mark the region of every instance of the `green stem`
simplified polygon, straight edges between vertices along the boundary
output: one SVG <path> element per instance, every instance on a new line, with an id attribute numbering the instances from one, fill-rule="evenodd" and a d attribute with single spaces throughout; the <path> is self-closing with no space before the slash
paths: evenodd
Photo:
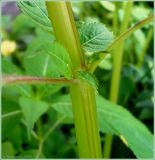
<path id="1" fill-rule="evenodd" d="M 118 18 L 119 4 L 121 2 L 115 2 L 115 10 L 113 16 L 113 31 L 115 35 L 117 35 L 118 29 L 118 24 L 119 26 L 118 22 Z"/>
<path id="2" fill-rule="evenodd" d="M 96 105 L 95 92 L 93 88 L 88 84 L 85 84 L 87 83 L 81 81 L 79 84 L 72 84 L 70 90 L 71 97 L 72 99 L 74 119 L 75 128 L 77 140 L 79 154 L 80 158 L 101 158 L 102 156 L 101 151 L 101 147 L 97 120 Z M 79 38 L 75 25 L 70 2 L 46 2 L 48 13 L 51 20 L 54 31 L 57 41 L 63 45 L 67 50 L 70 56 L 72 63 L 72 67 L 73 77 L 77 78 L 76 77 L 75 72 L 78 70 L 86 70 L 86 68 L 85 61 L 80 42 Z"/>
<path id="3" fill-rule="evenodd" d="M 40 158 L 42 151 L 43 148 L 43 144 L 41 140 L 39 140 L 39 147 L 35 158 Z"/>
<path id="4" fill-rule="evenodd" d="M 119 88 L 120 78 L 121 67 L 122 65 L 123 51 L 124 41 L 121 41 L 117 47 L 113 54 L 113 68 L 112 79 L 110 87 L 110 98 L 109 98 L 112 102 L 117 103 L 118 92 Z M 132 4 L 134 4 L 130 1 L 128 1 L 124 9 L 124 14 L 123 21 L 121 26 L 120 33 L 122 33 L 127 29 L 130 17 L 131 10 L 132 8 Z M 112 144 L 113 136 L 111 135 L 106 135 L 105 138 L 104 150 L 103 154 L 104 158 L 109 158 L 111 153 Z"/>
<path id="5" fill-rule="evenodd" d="M 31 133 L 33 137 L 37 140 L 39 140 L 39 138 L 37 134 L 36 134 L 34 130 L 32 130 Z M 24 119 L 21 120 L 21 121 L 24 126 L 27 127 L 27 125 Z"/>
<path id="6" fill-rule="evenodd" d="M 127 30 L 120 34 L 114 41 L 107 49 L 107 51 L 110 51 L 114 48 L 122 41 L 123 41 L 131 35 L 131 34 L 145 25 L 153 21 L 154 16 L 152 13 L 150 16 L 144 19 L 137 23 L 132 27 L 131 27 Z"/>
<path id="7" fill-rule="evenodd" d="M 23 112 L 20 110 L 15 110 L 17 111 L 10 112 L 2 115 L 2 118 L 5 118 L 16 115 L 21 114 Z"/>
<path id="8" fill-rule="evenodd" d="M 49 136 L 55 129 L 64 119 L 64 117 L 62 117 L 62 118 L 55 122 L 54 125 L 53 124 L 51 128 L 49 128 L 49 129 L 43 137 L 39 142 L 39 146 L 38 151 L 36 155 L 36 158 L 39 158 L 41 155 L 43 148 L 45 142 Z"/>
<path id="9" fill-rule="evenodd" d="M 119 45 L 120 42 L 125 40 L 126 39 L 134 32 L 145 25 L 153 21 L 154 16 L 152 13 L 150 16 L 139 22 L 132 27 L 120 34 L 107 49 L 106 52 L 109 53 L 115 48 Z M 100 59 L 96 61 L 92 64 L 91 63 L 90 70 L 96 71 L 95 70 L 102 60 L 103 60 L 105 56 L 104 53 L 101 57 L 100 55 Z M 95 69 L 92 69 L 93 68 Z"/>
<path id="10" fill-rule="evenodd" d="M 104 145 L 103 150 L 103 157 L 106 158 L 110 158 L 111 154 L 112 144 L 113 139 L 113 135 L 109 134 L 106 134 L 105 137 Z"/>
<path id="11" fill-rule="evenodd" d="M 114 52 L 112 56 L 113 56 L 113 69 L 111 85 L 110 94 L 110 100 L 116 103 L 117 103 L 118 91 L 119 89 L 120 75 L 122 64 L 123 54 L 124 42 L 123 39 L 120 43 L 119 41 L 119 47 L 118 45 Z M 131 10 L 132 6 L 132 2 L 128 2 L 126 5 L 125 9 L 124 10 L 125 15 L 124 16 L 120 31 L 120 33 L 122 33 L 127 29 L 130 17 Z"/>
<path id="12" fill-rule="evenodd" d="M 41 119 L 38 119 L 37 124 L 37 133 L 40 139 L 42 139 L 42 123 Z"/>
<path id="13" fill-rule="evenodd" d="M 53 126 L 47 131 L 42 140 L 43 142 L 44 143 L 47 139 L 49 136 L 57 126 L 61 123 L 62 123 L 65 118 L 66 117 L 63 117 L 61 118 L 55 122 Z"/>
<path id="14" fill-rule="evenodd" d="M 148 52 L 146 52 L 149 46 L 151 39 L 152 41 L 153 33 L 153 27 L 150 28 L 152 29 L 150 29 L 146 38 L 146 40 L 143 47 L 140 55 L 139 60 L 137 64 L 138 67 L 140 68 L 142 65 L 144 60 L 145 54 Z"/>

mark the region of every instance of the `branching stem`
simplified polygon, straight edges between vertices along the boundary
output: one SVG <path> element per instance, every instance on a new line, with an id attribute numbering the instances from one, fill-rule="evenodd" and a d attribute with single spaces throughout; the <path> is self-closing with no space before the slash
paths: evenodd
<path id="1" fill-rule="evenodd" d="M 2 77 L 2 82 L 4 85 L 9 84 L 13 84 L 17 83 L 20 84 L 18 83 L 27 84 L 77 84 L 78 82 L 78 80 L 77 79 L 73 79 L 59 78 L 45 78 L 41 77 L 27 76 L 9 76 L 11 75 Z"/>
<path id="2" fill-rule="evenodd" d="M 124 41 L 126 39 L 134 32 L 145 25 L 153 21 L 154 16 L 152 13 L 150 16 L 144 19 L 137 23 L 133 26 L 124 32 L 119 35 L 114 41 L 107 49 L 106 52 L 109 53 L 122 41 Z M 88 69 L 92 72 L 94 72 L 97 67 L 100 63 L 105 57 L 105 55 L 104 53 L 101 57 L 100 55 L 100 59 L 91 64 L 90 69 Z"/>
<path id="3" fill-rule="evenodd" d="M 59 126 L 59 124 L 63 121 L 65 117 L 60 118 L 58 121 L 57 121 L 53 124 L 55 125 L 52 125 L 43 137 L 40 141 L 38 151 L 36 155 L 36 158 L 39 158 L 41 154 L 43 149 L 43 145 L 49 136 L 53 131 L 54 129 L 55 131 L 55 128 Z"/>

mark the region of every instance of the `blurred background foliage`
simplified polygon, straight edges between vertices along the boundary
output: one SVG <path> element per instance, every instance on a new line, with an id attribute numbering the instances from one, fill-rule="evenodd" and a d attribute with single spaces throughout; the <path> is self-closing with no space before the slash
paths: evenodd
<path id="1" fill-rule="evenodd" d="M 2 156 L 5 157 L 6 155 L 27 158 L 31 158 L 36 157 L 38 150 L 38 142 L 34 133 L 30 140 L 28 139 L 25 122 L 19 102 L 19 96 L 35 97 L 36 99 L 40 99 L 48 103 L 48 112 L 45 112 L 39 119 L 35 125 L 34 130 L 37 134 L 41 136 L 46 133 L 49 128 L 57 123 L 62 116 L 49 106 L 56 100 L 56 98 L 69 92 L 68 86 L 62 85 L 11 85 L 2 87 Z M 136 117 L 144 123 L 153 134 L 153 49 L 153 30 L 151 25 L 147 25 L 133 34 L 125 42 L 123 64 L 118 104 L 126 107 Z M 33 52 L 37 46 L 43 43 L 47 40 L 54 41 L 54 36 L 42 30 L 28 17 L 23 14 L 18 8 L 16 2 L 3 2 L 2 7 L 2 15 L 1 36 L 3 37 L 1 47 L 2 56 L 1 58 L 3 75 L 11 74 L 16 75 L 27 75 L 51 77 L 55 77 L 58 75 L 54 67 L 51 62 L 46 73 L 43 72 L 44 64 L 46 60 L 46 56 L 42 54 L 30 59 L 27 56 Z M 117 36 L 124 12 L 123 11 L 124 2 L 117 2 L 97 1 L 95 2 L 72 2 L 74 16 L 76 21 L 97 21 L 103 23 Z M 78 157 L 73 121 L 66 119 L 55 128 L 46 141 L 41 153 L 41 157 L 51 158 L 73 158 Z M 107 99 L 109 97 L 110 81 L 112 73 L 112 58 L 110 54 L 107 58 L 103 60 L 95 72 L 97 78 L 99 83 L 98 92 Z M 130 26 L 148 16 L 153 10 L 153 2 L 134 2 L 130 22 Z M 135 158 L 134 154 L 125 145 L 118 137 L 114 136 L 111 158 Z M 118 14 L 119 19 L 118 30 L 114 30 L 113 22 L 116 4 L 119 7 Z M 102 146 L 104 143 L 104 134 L 101 132 L 101 138 Z M 10 117 L 9 112 L 15 112 L 19 111 Z"/>

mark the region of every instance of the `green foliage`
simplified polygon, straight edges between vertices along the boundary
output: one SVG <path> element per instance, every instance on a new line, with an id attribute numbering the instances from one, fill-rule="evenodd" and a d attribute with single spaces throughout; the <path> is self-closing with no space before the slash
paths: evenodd
<path id="1" fill-rule="evenodd" d="M 77 71 L 76 75 L 77 73 L 77 78 L 78 78 L 84 81 L 89 84 L 95 89 L 97 89 L 98 86 L 97 81 L 94 75 L 86 71 Z"/>
<path id="2" fill-rule="evenodd" d="M 71 61 L 69 55 L 64 47 L 58 43 L 54 43 L 52 44 L 48 43 L 44 48 L 45 53 L 46 53 L 52 58 L 54 65 L 55 63 L 56 68 L 60 73 L 62 75 L 66 77 L 67 78 L 71 78 L 72 76 L 71 65 Z"/>
<path id="3" fill-rule="evenodd" d="M 129 148 L 132 150 L 137 157 L 138 158 L 152 158 L 153 156 L 153 136 L 149 131 L 141 122 L 131 115 L 131 113 L 126 110 L 122 107 L 114 104 L 106 100 L 101 97 L 97 97 L 97 102 L 99 117 L 105 117 L 101 120 L 107 121 L 107 123 L 111 125 L 111 128 L 114 128 L 117 132 L 114 133 L 118 135 L 123 135 L 123 136 L 126 140 L 128 143 Z"/>
<path id="4" fill-rule="evenodd" d="M 104 51 L 112 42 L 114 37 L 112 33 L 101 23 L 95 22 L 87 23 L 89 22 L 84 22 L 80 23 L 80 21 L 77 25 L 80 37 L 81 42 L 83 47 L 85 51 L 91 52 L 95 53 L 94 52 Z M 51 31 L 51 24 L 47 14 L 47 11 L 44 5 L 45 5 L 44 2 L 39 1 L 35 2 L 34 1 L 30 2 L 19 1 L 18 4 L 20 8 L 22 11 L 36 22 L 44 29 L 48 31 Z"/>
<path id="5" fill-rule="evenodd" d="M 28 57 L 32 57 L 42 50 L 43 50 L 42 48 L 43 44 L 44 46 L 45 44 L 50 42 L 50 43 L 54 42 L 55 38 L 52 34 L 45 31 L 39 28 L 36 28 L 35 32 L 36 36 L 31 42 L 28 46 L 26 50 L 26 55 L 24 56 Z"/>
<path id="6" fill-rule="evenodd" d="M 2 137 L 3 141 L 5 136 L 6 137 L 8 138 L 8 137 L 14 129 L 15 128 L 17 127 L 20 122 L 20 118 L 22 117 L 21 114 L 17 114 L 19 115 L 14 115 L 3 118 L 2 119 L 2 131 L 3 139 Z M 2 104 L 3 108 L 2 112 L 4 116 L 5 115 L 7 114 L 18 110 L 19 112 L 20 108 L 18 104 L 17 101 L 14 101 L 18 98 L 13 94 L 13 96 L 10 95 L 12 94 L 5 96 L 5 94 L 3 91 L 3 97 Z M 12 97 L 12 101 L 11 99 Z"/>
<path id="7" fill-rule="evenodd" d="M 34 55 L 30 57 L 30 56 L 24 58 L 24 67 L 26 71 L 26 74 L 29 75 L 39 76 L 48 77 L 46 76 L 50 77 L 54 77 L 55 75 L 59 76 L 59 74 L 53 72 L 54 69 L 56 69 L 50 56 L 46 54 L 44 55 L 45 52 L 41 52 L 40 50 L 40 52 L 35 55 L 34 53 Z"/>
<path id="8" fill-rule="evenodd" d="M 95 22 L 91 22 L 93 23 L 82 23 L 78 30 L 79 32 L 80 37 L 82 45 L 85 51 L 92 52 L 98 52 L 106 50 L 106 49 L 112 42 L 114 37 L 112 33 L 106 27 L 106 26 L 101 23 Z"/>
<path id="9" fill-rule="evenodd" d="M 38 100 L 36 100 L 32 98 L 21 97 L 19 100 L 20 105 L 22 109 L 23 113 L 25 117 L 26 124 L 27 126 L 29 140 L 30 138 L 31 132 L 33 128 L 35 123 L 39 118 L 41 115 L 45 113 L 48 109 L 48 104 L 42 101 Z"/>
<path id="10" fill-rule="evenodd" d="M 43 43 L 37 43 L 41 41 L 41 39 L 36 39 L 30 46 L 27 51 L 28 54 L 27 55 L 25 58 L 25 60 L 24 65 L 27 71 L 27 74 L 31 75 L 42 76 L 55 77 L 63 76 L 67 78 L 72 78 L 71 63 L 69 55 L 64 47 L 58 43 L 51 43 L 51 41 L 46 41 Z M 33 45 L 36 44 L 38 45 L 34 48 Z"/>
<path id="11" fill-rule="evenodd" d="M 153 41 L 150 42 L 143 61 L 142 68 L 135 65 L 141 55 L 142 50 L 146 41 L 148 30 L 151 25 L 147 25 L 142 29 L 135 32 L 125 42 L 124 51 L 123 70 L 121 76 L 121 83 L 118 103 L 126 107 L 125 109 L 108 101 L 102 97 L 109 97 L 109 90 L 112 68 L 112 64 L 110 54 L 100 52 L 106 50 L 113 40 L 113 35 L 104 25 L 97 22 L 103 22 L 108 26 L 112 27 L 115 2 L 110 2 L 113 6 L 107 8 L 106 2 L 80 2 L 75 4 L 72 2 L 73 12 L 76 11 L 75 18 L 78 19 L 77 26 L 83 47 L 84 51 L 89 52 L 93 56 L 89 56 L 88 65 L 98 60 L 105 54 L 105 58 L 100 64 L 95 72 L 95 76 L 85 71 L 77 71 L 77 78 L 94 87 L 98 86 L 98 91 L 102 96 L 97 96 L 97 109 L 99 124 L 99 128 L 102 133 L 108 133 L 123 137 L 128 144 L 128 148 L 122 143 L 114 136 L 113 148 L 111 157 L 124 158 L 135 158 L 133 154 L 128 150 L 131 149 L 138 159 L 152 158 L 153 140 L 153 136 L 143 124 L 144 124 L 153 132 L 153 107 L 154 103 L 153 98 Z M 78 157 L 76 145 L 75 128 L 74 130 L 72 107 L 71 101 L 68 95 L 69 90 L 67 86 L 63 85 L 57 85 L 45 84 L 39 85 L 15 84 L 13 85 L 4 85 L 2 89 L 2 158 L 8 158 L 5 156 L 21 156 L 27 158 L 35 158 L 38 151 L 38 141 L 34 136 L 29 136 L 32 132 L 39 136 L 38 131 L 37 121 L 41 122 L 41 128 L 42 136 L 61 119 L 65 116 L 63 122 L 52 132 L 43 146 L 42 152 L 40 158 L 69 158 Z M 5 57 L 2 56 L 2 71 L 3 75 L 8 75 L 50 77 L 59 77 L 63 76 L 67 78 L 72 78 L 71 64 L 67 52 L 63 46 L 55 42 L 55 38 L 52 32 L 51 24 L 48 18 L 47 12 L 44 1 L 36 1 L 21 1 L 17 2 L 19 7 L 25 14 L 21 13 L 14 19 L 11 18 L 12 15 L 2 16 L 2 33 L 3 39 L 10 39 L 15 41 L 17 45 L 17 50 L 11 56 Z M 134 4 L 132 12 L 132 19 L 130 19 L 130 26 L 145 18 L 151 11 L 151 3 L 138 2 Z M 118 18 L 119 20 L 118 29 L 121 22 L 121 16 L 124 14 L 122 8 L 122 3 L 120 2 Z M 19 111 L 19 114 L 8 116 L 5 115 Z M 104 134 L 101 134 L 101 142 L 104 143 Z M 132 115 L 127 110 L 131 110 Z M 97 21 L 92 23 L 90 20 Z M 31 137 L 31 141 L 27 138 Z"/>
<path id="12" fill-rule="evenodd" d="M 10 142 L 6 141 L 7 142 L 2 143 L 2 149 L 3 147 L 2 152 L 2 157 L 4 158 L 8 158 L 13 157 L 16 153 L 16 152 L 13 147 L 13 146 Z"/>
<path id="13" fill-rule="evenodd" d="M 13 73 L 17 75 L 21 74 L 21 70 L 14 64 L 12 63 L 11 59 L 3 58 L 2 61 L 2 69 L 3 73 L 8 74 L 9 74 Z"/>
<path id="14" fill-rule="evenodd" d="M 51 42 L 51 45 L 54 40 L 54 37 L 50 34 L 38 28 L 36 31 L 36 38 L 32 40 L 32 41 L 29 45 L 24 56 L 24 67 L 26 71 L 26 74 L 29 75 L 48 77 L 55 77 L 55 76 L 59 77 L 59 76 L 58 72 L 55 72 L 55 68 L 56 69 L 54 64 L 53 61 L 48 54 L 45 54 L 44 46 L 49 45 L 50 45 L 49 42 Z M 43 40 L 44 38 L 44 42 Z"/>
<path id="15" fill-rule="evenodd" d="M 27 16 L 24 14 L 19 14 L 13 22 L 12 27 L 13 30 L 11 31 L 15 34 L 16 34 L 17 37 L 23 36 L 23 34 L 25 34 L 29 32 L 29 30 L 33 29 L 33 27 L 34 29 L 36 25 L 34 25 L 36 24 L 31 22 L 30 24 L 31 19 Z"/>
<path id="16" fill-rule="evenodd" d="M 135 6 L 134 8 L 133 6 L 132 15 L 136 22 L 137 21 L 141 20 L 147 17 L 151 12 L 151 11 L 144 7 Z"/>
<path id="17" fill-rule="evenodd" d="M 7 95 L 8 96 L 10 95 L 12 97 L 13 97 L 18 94 L 24 95 L 26 96 L 30 96 L 32 95 L 32 91 L 30 86 L 26 84 L 17 84 L 19 85 L 9 86 L 5 86 L 5 90 L 3 92 L 4 95 L 6 91 Z M 13 74 L 15 75 L 19 75 L 23 74 L 22 70 L 13 63 L 11 59 L 7 58 L 4 58 L 3 56 L 2 61 L 2 71 L 3 75 Z"/>
<path id="18" fill-rule="evenodd" d="M 123 136 L 127 142 L 130 148 L 138 158 L 152 158 L 153 156 L 153 137 L 146 127 L 129 112 L 125 109 L 122 107 L 112 103 L 109 101 L 100 96 L 97 96 L 97 102 L 96 100 L 97 106 L 97 110 L 99 123 L 100 131 L 107 133 L 115 134 L 119 136 Z M 61 98 L 57 100 L 59 101 L 53 103 L 52 106 L 56 111 L 60 112 L 66 116 L 72 118 L 72 111 L 70 105 L 72 104 L 68 96 L 68 101 L 66 102 L 67 97 L 65 96 L 63 97 L 59 97 Z M 65 103 L 67 105 L 62 105 Z"/>
<path id="19" fill-rule="evenodd" d="M 51 24 L 49 18 L 48 19 L 48 14 L 46 9 L 45 2 L 40 0 L 38 1 L 32 0 L 31 2 L 27 2 L 22 0 L 20 0 L 18 3 L 19 8 L 27 15 L 33 19 L 35 23 L 36 21 L 38 25 L 45 30 L 51 32 L 52 30 Z"/>

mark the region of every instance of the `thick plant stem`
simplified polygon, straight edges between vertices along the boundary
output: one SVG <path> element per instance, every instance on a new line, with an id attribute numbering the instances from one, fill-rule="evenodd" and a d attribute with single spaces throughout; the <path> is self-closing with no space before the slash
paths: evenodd
<path id="1" fill-rule="evenodd" d="M 120 81 L 120 77 L 122 64 L 123 52 L 124 41 L 122 41 L 117 48 L 113 54 L 113 70 L 111 83 L 110 92 L 110 96 L 109 98 L 112 102 L 117 103 L 118 94 Z M 123 21 L 121 26 L 120 33 L 122 33 L 127 29 L 130 17 L 130 15 L 132 7 L 133 2 L 129 1 L 128 1 L 124 9 L 124 14 Z M 111 135 L 106 135 L 105 140 L 104 149 L 103 154 L 104 158 L 109 158 L 111 153 L 112 144 L 113 136 Z"/>
<path id="2" fill-rule="evenodd" d="M 74 121 L 76 133 L 78 148 L 80 158 L 100 158 L 102 157 L 101 150 L 101 146 L 100 142 L 98 126 L 96 108 L 95 92 L 93 88 L 84 82 L 82 81 L 78 84 L 72 84 L 70 90 L 70 92 L 72 100 L 73 107 Z M 70 56 L 72 63 L 72 69 L 73 77 L 76 78 L 75 72 L 82 69 L 86 69 L 84 57 L 81 46 L 78 34 L 75 25 L 74 19 L 72 14 L 71 5 L 69 2 L 46 2 L 48 13 L 52 23 L 53 28 L 57 41 L 63 45 L 67 50 Z"/>

